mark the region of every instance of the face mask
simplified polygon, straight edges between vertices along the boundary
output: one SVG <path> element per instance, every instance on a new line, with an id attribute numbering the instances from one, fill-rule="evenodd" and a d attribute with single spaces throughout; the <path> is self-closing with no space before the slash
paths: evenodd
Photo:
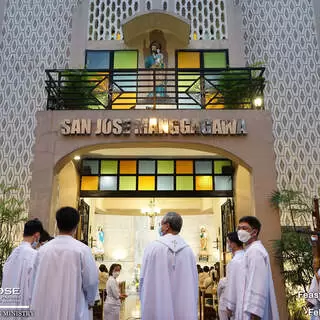
<path id="1" fill-rule="evenodd" d="M 159 226 L 158 231 L 159 235 L 162 236 L 164 235 L 162 231 L 161 226 Z"/>
<path id="2" fill-rule="evenodd" d="M 120 272 L 113 272 L 113 277 L 116 278 L 120 275 Z"/>
<path id="3" fill-rule="evenodd" d="M 230 246 L 228 242 L 227 245 L 227 249 L 226 247 L 227 251 L 228 252 L 232 252 L 232 248 Z"/>
<path id="4" fill-rule="evenodd" d="M 239 240 L 244 243 L 248 242 L 250 240 L 251 236 L 251 235 L 248 231 L 244 230 L 238 230 L 237 232 Z"/>
<path id="5" fill-rule="evenodd" d="M 35 249 L 36 249 L 39 243 L 39 241 L 35 241 L 31 243 L 32 248 Z"/>

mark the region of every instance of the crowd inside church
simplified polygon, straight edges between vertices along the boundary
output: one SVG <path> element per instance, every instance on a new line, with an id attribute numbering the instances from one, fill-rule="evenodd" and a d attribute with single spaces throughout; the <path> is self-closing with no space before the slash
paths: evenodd
<path id="1" fill-rule="evenodd" d="M 169 212 L 163 218 L 159 229 L 160 237 L 145 248 L 141 269 L 139 288 L 139 293 L 141 304 L 141 320 L 199 320 L 199 296 L 204 302 L 202 308 L 208 311 L 203 319 L 268 320 L 278 320 L 279 317 L 268 253 L 258 238 L 261 228 L 260 220 L 251 216 L 244 217 L 239 220 L 237 231 L 227 234 L 227 246 L 233 257 L 227 266 L 226 277 L 220 277 L 218 264 L 212 267 L 198 265 L 193 251 L 179 234 L 183 223 L 182 217 L 174 212 Z M 114 263 L 108 268 L 101 264 L 98 270 L 90 248 L 85 244 L 75 239 L 74 235 L 79 222 L 79 213 L 75 208 L 63 207 L 56 212 L 56 219 L 59 233 L 54 239 L 43 229 L 42 224 L 38 219 L 29 220 L 24 226 L 23 241 L 10 255 L 3 268 L 2 288 L 20 288 L 19 298 L 16 302 L 16 306 L 29 306 L 37 320 L 92 320 L 92 310 L 97 300 L 103 303 L 104 320 L 119 320 L 121 303 L 128 297 L 120 288 L 117 279 L 121 271 L 121 264 Z M 2 308 L 8 305 L 8 301 L 1 299 Z"/>

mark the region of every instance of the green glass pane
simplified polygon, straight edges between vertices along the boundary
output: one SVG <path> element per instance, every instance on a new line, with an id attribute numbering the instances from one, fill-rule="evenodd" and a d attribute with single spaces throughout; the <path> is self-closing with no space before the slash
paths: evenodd
<path id="1" fill-rule="evenodd" d="M 204 67 L 207 68 L 226 68 L 227 65 L 226 52 L 206 52 L 202 55 L 204 55 Z"/>
<path id="2" fill-rule="evenodd" d="M 137 68 L 138 54 L 137 51 L 134 51 L 127 50 L 123 51 L 115 51 L 114 54 L 114 68 L 117 69 L 122 69 Z"/>
<path id="3" fill-rule="evenodd" d="M 224 167 L 230 167 L 231 165 L 231 161 L 227 160 L 217 160 L 215 161 L 214 162 L 214 174 L 223 174 L 225 169 L 222 168 Z"/>
<path id="4" fill-rule="evenodd" d="M 122 191 L 127 190 L 131 190 L 135 191 L 136 189 L 136 177 L 124 176 L 120 176 L 119 183 L 119 190 Z"/>
<path id="5" fill-rule="evenodd" d="M 176 189 L 177 191 L 186 190 L 193 190 L 193 176 L 177 176 L 176 179 Z"/>
<path id="6" fill-rule="evenodd" d="M 174 161 L 172 160 L 158 160 L 157 163 L 158 167 L 157 172 L 159 174 L 173 174 L 174 172 Z"/>
<path id="7" fill-rule="evenodd" d="M 139 174 L 155 174 L 155 160 L 139 160 Z"/>
<path id="8" fill-rule="evenodd" d="M 101 174 L 117 174 L 118 172 L 118 161 L 116 160 L 102 160 L 101 163 Z"/>
<path id="9" fill-rule="evenodd" d="M 173 191 L 174 189 L 174 177 L 172 176 L 158 176 L 157 179 L 157 190 L 162 191 Z"/>

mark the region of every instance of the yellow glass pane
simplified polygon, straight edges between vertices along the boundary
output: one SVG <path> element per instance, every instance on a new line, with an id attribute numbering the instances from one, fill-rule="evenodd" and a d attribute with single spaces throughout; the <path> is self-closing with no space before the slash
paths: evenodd
<path id="1" fill-rule="evenodd" d="M 196 176 L 196 189 L 197 191 L 206 190 L 213 190 L 213 185 L 212 176 Z"/>
<path id="2" fill-rule="evenodd" d="M 198 52 L 178 52 L 178 68 L 200 68 L 200 53 Z"/>
<path id="3" fill-rule="evenodd" d="M 138 190 L 141 191 L 151 191 L 155 190 L 155 177 L 153 176 L 139 176 L 138 181 Z"/>
<path id="4" fill-rule="evenodd" d="M 206 109 L 222 109 L 225 107 L 223 103 L 220 103 L 223 101 L 222 98 L 221 94 L 211 93 L 207 93 L 205 96 Z"/>
<path id="5" fill-rule="evenodd" d="M 98 180 L 99 182 L 98 176 L 82 176 L 81 181 L 81 190 L 85 191 L 96 190 L 94 191 L 98 190 Z"/>
<path id="6" fill-rule="evenodd" d="M 176 174 L 193 174 L 193 161 L 191 160 L 177 160 L 176 163 Z"/>
<path id="7" fill-rule="evenodd" d="M 126 93 L 121 93 L 123 94 L 118 93 L 114 93 L 112 96 L 113 101 L 112 108 L 113 109 L 133 109 L 135 106 L 137 102 L 136 99 L 136 93 L 130 92 Z"/>
<path id="8" fill-rule="evenodd" d="M 136 174 L 136 160 L 120 160 L 120 174 Z"/>

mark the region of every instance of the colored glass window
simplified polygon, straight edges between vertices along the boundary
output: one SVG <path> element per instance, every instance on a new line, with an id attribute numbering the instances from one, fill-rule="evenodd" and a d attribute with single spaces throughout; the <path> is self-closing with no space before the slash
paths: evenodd
<path id="1" fill-rule="evenodd" d="M 213 188 L 212 180 L 212 176 L 196 176 L 196 189 L 197 191 L 212 190 Z"/>
<path id="2" fill-rule="evenodd" d="M 212 161 L 195 161 L 195 173 L 198 174 L 212 174 Z"/>
<path id="3" fill-rule="evenodd" d="M 136 190 L 136 177 L 134 176 L 120 176 L 119 181 L 119 190 L 122 191 L 129 190 L 131 191 Z"/>
<path id="4" fill-rule="evenodd" d="M 203 53 L 204 63 L 204 67 L 207 68 L 226 68 L 227 66 L 227 61 L 226 52 L 205 52 Z"/>
<path id="5" fill-rule="evenodd" d="M 101 163 L 101 174 L 117 174 L 118 172 L 118 167 L 117 169 L 118 163 L 118 161 L 116 160 L 102 160 Z"/>
<path id="6" fill-rule="evenodd" d="M 136 160 L 120 160 L 120 174 L 136 174 Z"/>
<path id="7" fill-rule="evenodd" d="M 99 179 L 98 176 L 82 176 L 81 181 L 81 190 L 86 191 L 94 191 L 98 190 L 98 183 Z"/>
<path id="8" fill-rule="evenodd" d="M 83 160 L 82 165 L 82 174 L 85 175 L 97 175 L 99 172 L 99 161 L 97 160 Z"/>
<path id="9" fill-rule="evenodd" d="M 139 160 L 139 174 L 155 174 L 155 160 Z"/>
<path id="10" fill-rule="evenodd" d="M 200 52 L 195 52 L 189 51 L 185 52 L 182 51 L 178 52 L 178 68 L 200 68 Z"/>
<path id="11" fill-rule="evenodd" d="M 158 160 L 157 163 L 157 173 L 160 174 L 173 174 L 174 172 L 174 161 L 172 160 Z"/>
<path id="12" fill-rule="evenodd" d="M 191 160 L 177 160 L 176 163 L 176 174 L 193 174 L 193 161 Z"/>
<path id="13" fill-rule="evenodd" d="M 176 190 L 178 191 L 189 190 L 193 190 L 193 176 L 177 176 L 176 179 Z"/>
<path id="14" fill-rule="evenodd" d="M 174 183 L 173 176 L 158 176 L 157 179 L 157 190 L 162 191 L 173 191 L 174 189 Z"/>
<path id="15" fill-rule="evenodd" d="M 137 68 L 138 58 L 138 51 L 124 50 L 122 51 L 115 51 L 114 54 L 114 68 L 117 69 L 124 69 Z"/>
<path id="16" fill-rule="evenodd" d="M 218 160 L 214 161 L 214 173 L 217 174 L 223 174 L 225 170 L 228 170 L 223 168 L 225 167 L 230 167 L 231 165 L 231 161 L 225 160 Z"/>
<path id="17" fill-rule="evenodd" d="M 88 50 L 87 52 L 86 50 L 86 69 L 109 69 L 110 67 L 110 63 L 109 65 L 110 59 L 110 53 L 111 52 L 102 50 L 100 51 L 92 51 Z"/>
<path id="18" fill-rule="evenodd" d="M 231 191 L 232 189 L 232 180 L 231 176 L 216 176 L 214 177 L 215 185 L 215 190 L 218 191 Z"/>
<path id="19" fill-rule="evenodd" d="M 116 191 L 117 189 L 117 176 L 101 176 L 100 179 L 100 190 L 107 190 Z"/>
<path id="20" fill-rule="evenodd" d="M 153 176 L 139 176 L 138 181 L 138 190 L 141 191 L 151 191 L 155 190 L 155 177 Z"/>

